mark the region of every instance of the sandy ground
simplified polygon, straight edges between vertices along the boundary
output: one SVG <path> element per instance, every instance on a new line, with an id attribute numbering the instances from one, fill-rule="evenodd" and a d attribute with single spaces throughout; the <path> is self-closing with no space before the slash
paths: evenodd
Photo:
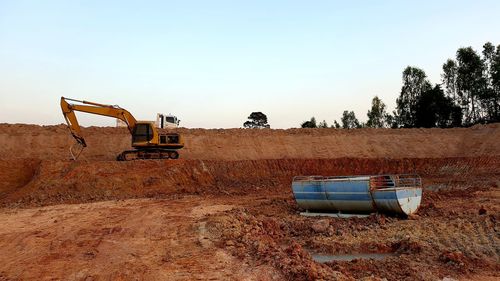
<path id="1" fill-rule="evenodd" d="M 231 280 L 261 280 L 273 277 L 278 280 L 283 275 L 268 266 L 251 267 L 229 254 L 223 249 L 214 246 L 208 236 L 204 221 L 206 216 L 234 208 L 234 205 L 218 204 L 218 200 L 208 200 L 199 196 L 175 200 L 140 199 L 134 200 L 110 201 L 88 204 L 67 204 L 37 208 L 14 210 L 4 210 L 0 215 L 2 226 L 0 230 L 0 252 L 1 262 L 0 279 L 15 280 Z"/>
<path id="2" fill-rule="evenodd" d="M 443 195 L 434 192 L 430 195 L 438 198 L 426 199 L 418 215 L 408 220 L 380 215 L 359 219 L 317 218 L 301 217 L 292 199 L 288 196 L 187 196 L 175 199 L 132 199 L 82 204 L 65 204 L 24 209 L 1 209 L 0 250 L 0 280 L 284 280 L 299 280 L 330 279 L 349 280 L 371 277 L 380 277 L 392 280 L 435 280 L 447 277 L 460 279 L 483 280 L 500 278 L 498 222 L 500 207 L 500 190 L 476 190 L 469 188 L 467 196 Z M 362 260 L 321 264 L 313 261 L 306 249 L 313 249 L 317 252 L 332 254 L 359 253 L 393 253 L 397 255 L 380 261 Z M 480 208 L 486 208 L 486 214 L 479 215 Z"/>
<path id="3" fill-rule="evenodd" d="M 67 149 L 72 142 L 63 126 L 3 125 L 0 129 L 0 280 L 384 280 L 442 280 L 448 278 L 460 280 L 500 280 L 500 126 L 492 125 L 463 129 L 437 130 L 237 130 L 180 130 L 185 137 L 187 146 L 180 160 L 143 160 L 128 162 L 112 162 L 117 148 L 110 142 L 96 141 L 100 133 L 127 149 L 128 137 L 121 129 L 91 128 L 86 130 L 93 144 L 78 161 L 67 161 Z M 291 193 L 290 183 L 294 175 L 351 175 L 352 174 L 417 173 L 423 177 L 424 199 L 416 215 L 408 218 L 377 214 L 364 218 L 345 219 L 301 216 Z M 333 255 L 364 253 L 389 254 L 382 260 L 360 259 L 322 263 L 312 260 L 311 252 Z"/>

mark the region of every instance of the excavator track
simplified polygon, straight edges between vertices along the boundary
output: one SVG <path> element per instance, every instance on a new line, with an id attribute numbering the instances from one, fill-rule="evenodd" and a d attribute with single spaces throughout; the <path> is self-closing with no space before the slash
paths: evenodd
<path id="1" fill-rule="evenodd" d="M 149 149 L 147 150 L 131 150 L 125 151 L 121 153 L 117 156 L 117 160 L 120 161 L 144 160 L 153 159 L 179 159 L 179 154 L 176 150 L 162 149 Z"/>

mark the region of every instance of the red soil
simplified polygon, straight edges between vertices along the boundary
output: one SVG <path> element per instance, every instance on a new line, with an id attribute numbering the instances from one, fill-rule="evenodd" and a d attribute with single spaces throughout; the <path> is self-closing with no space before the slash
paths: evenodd
<path id="1" fill-rule="evenodd" d="M 351 130 L 320 129 L 254 130 L 233 129 L 227 130 L 177 129 L 185 138 L 186 148 L 181 150 L 181 160 L 143 160 L 128 162 L 113 161 L 117 153 L 129 148 L 130 140 L 126 130 L 113 128 L 88 128 L 84 130 L 89 146 L 78 161 L 69 161 L 68 148 L 74 142 L 64 126 L 45 126 L 1 124 L 0 129 L 0 267 L 0 280 L 51 279 L 94 280 L 162 279 L 187 280 L 199 279 L 275 280 L 342 279 L 436 280 L 449 276 L 455 278 L 500 278 L 500 240 L 498 234 L 500 214 L 500 124 L 462 129 L 373 129 Z M 295 175 L 345 175 L 417 172 L 424 180 L 424 198 L 418 214 L 409 219 L 376 215 L 361 219 L 312 218 L 299 216 L 289 186 Z M 395 256 L 380 260 L 360 260 L 322 264 L 313 261 L 306 248 L 330 254 L 365 252 L 392 252 Z"/>

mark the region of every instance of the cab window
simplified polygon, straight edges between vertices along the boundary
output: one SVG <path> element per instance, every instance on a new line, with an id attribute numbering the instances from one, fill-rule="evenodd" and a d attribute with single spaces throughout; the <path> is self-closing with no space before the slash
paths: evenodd
<path id="1" fill-rule="evenodd" d="M 137 124 L 135 128 L 134 127 L 133 140 L 131 140 L 135 143 L 136 142 L 143 142 L 150 141 L 153 137 L 153 132 L 152 132 L 150 124 Z"/>

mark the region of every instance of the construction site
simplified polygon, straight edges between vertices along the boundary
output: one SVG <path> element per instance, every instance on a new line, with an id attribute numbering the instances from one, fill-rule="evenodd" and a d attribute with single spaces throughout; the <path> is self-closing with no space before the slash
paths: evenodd
<path id="1" fill-rule="evenodd" d="M 137 154 L 133 161 L 116 161 L 118 155 L 130 149 L 130 132 L 124 127 L 85 127 L 78 132 L 85 137 L 85 147 L 74 160 L 69 150 L 75 142 L 66 125 L 43 126 L 0 123 L 0 280 L 499 280 L 500 273 L 500 124 L 493 124 L 451 129 L 230 129 L 169 129 L 168 133 L 182 135 L 183 147 L 178 150 L 178 157 L 163 156 L 163 150 L 155 147 L 156 158 L 148 154 Z M 409 215 L 374 212 L 354 217 L 305 216 L 292 191 L 292 182 L 295 176 L 348 176 L 386 174 L 415 174 L 421 178 L 422 194 L 418 209 Z M 160 136 L 168 132 L 163 129 L 157 129 Z"/>

